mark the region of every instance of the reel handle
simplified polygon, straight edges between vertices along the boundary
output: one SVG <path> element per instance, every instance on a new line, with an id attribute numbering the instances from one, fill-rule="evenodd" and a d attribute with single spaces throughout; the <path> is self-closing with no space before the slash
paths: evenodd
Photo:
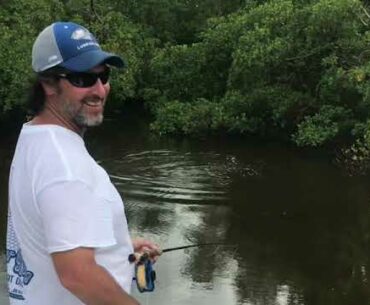
<path id="1" fill-rule="evenodd" d="M 150 254 L 149 252 L 139 253 L 135 253 L 137 252 L 129 254 L 128 259 L 129 262 L 132 263 L 136 263 L 143 262 L 147 260 L 150 260 Z M 162 254 L 164 252 L 160 250 L 159 252 L 158 250 L 158 256 Z"/>
<path id="2" fill-rule="evenodd" d="M 130 263 L 136 263 L 135 268 L 135 277 L 138 289 L 141 293 L 145 292 L 149 292 L 153 291 L 155 287 L 154 282 L 156 278 L 156 274 L 154 270 L 148 253 L 138 254 L 140 253 L 133 253 L 129 255 L 128 259 Z"/>

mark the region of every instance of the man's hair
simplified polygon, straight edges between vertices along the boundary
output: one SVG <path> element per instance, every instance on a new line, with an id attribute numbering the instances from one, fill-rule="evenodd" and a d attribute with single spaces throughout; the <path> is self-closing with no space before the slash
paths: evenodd
<path id="1" fill-rule="evenodd" d="M 35 116 L 33 115 L 38 115 L 44 109 L 45 101 L 45 94 L 44 89 L 40 80 L 37 76 L 36 78 L 30 86 L 27 98 L 27 102 L 29 109 L 30 115 Z"/>
<path id="2" fill-rule="evenodd" d="M 31 116 L 37 115 L 42 112 L 45 106 L 45 101 L 46 97 L 44 89 L 42 83 L 56 84 L 59 79 L 58 74 L 68 73 L 69 71 L 61 67 L 57 66 L 40 73 L 37 73 L 31 82 L 27 98 L 27 102 Z"/>

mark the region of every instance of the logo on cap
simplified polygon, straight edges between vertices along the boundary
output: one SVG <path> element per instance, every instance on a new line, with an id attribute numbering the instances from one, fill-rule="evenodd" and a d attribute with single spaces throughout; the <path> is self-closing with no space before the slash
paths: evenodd
<path id="1" fill-rule="evenodd" d="M 84 29 L 80 28 L 79 28 L 72 33 L 71 38 L 75 40 L 82 40 L 80 39 L 89 40 L 94 40 L 94 38 L 91 33 Z"/>

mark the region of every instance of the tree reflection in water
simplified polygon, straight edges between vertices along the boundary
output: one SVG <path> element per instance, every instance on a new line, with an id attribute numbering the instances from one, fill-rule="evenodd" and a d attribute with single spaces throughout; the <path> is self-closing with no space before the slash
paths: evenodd
<path id="1" fill-rule="evenodd" d="M 156 291 L 150 296 L 137 295 L 144 304 L 157 305 L 162 303 L 216 305 L 260 305 L 329 305 L 370 304 L 369 282 L 370 190 L 367 178 L 347 179 L 324 158 L 299 154 L 274 145 L 247 143 L 243 140 L 223 140 L 222 145 L 216 140 L 179 141 L 153 138 L 144 130 L 119 128 L 117 123 L 108 123 L 108 127 L 88 136 L 89 149 L 111 175 L 111 179 L 125 199 L 127 215 L 132 234 L 152 238 L 164 247 L 207 242 L 221 242 L 232 246 L 202 247 L 165 254 L 155 266 L 159 275 Z M 1 202 L 6 202 L 7 175 L 14 144 L 12 139 L 9 145 L 0 147 L 0 162 Z M 3 204 L 0 225 L 2 245 L 5 245 L 6 204 Z M 0 290 L 0 300 L 7 294 Z M 0 283 L 5 286 L 4 279 L 0 279 Z M 5 279 L 4 266 L 2 274 Z"/>

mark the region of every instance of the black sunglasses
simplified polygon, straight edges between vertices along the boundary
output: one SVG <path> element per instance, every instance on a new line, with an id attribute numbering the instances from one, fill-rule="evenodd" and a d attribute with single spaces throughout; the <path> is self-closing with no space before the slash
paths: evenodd
<path id="1" fill-rule="evenodd" d="M 106 84 L 109 80 L 110 73 L 110 69 L 106 68 L 103 72 L 98 73 L 84 72 L 73 72 L 62 74 L 60 74 L 56 75 L 60 78 L 63 78 L 67 80 L 74 86 L 80 88 L 87 88 L 92 86 L 96 84 L 96 83 L 99 78 L 102 84 Z"/>

